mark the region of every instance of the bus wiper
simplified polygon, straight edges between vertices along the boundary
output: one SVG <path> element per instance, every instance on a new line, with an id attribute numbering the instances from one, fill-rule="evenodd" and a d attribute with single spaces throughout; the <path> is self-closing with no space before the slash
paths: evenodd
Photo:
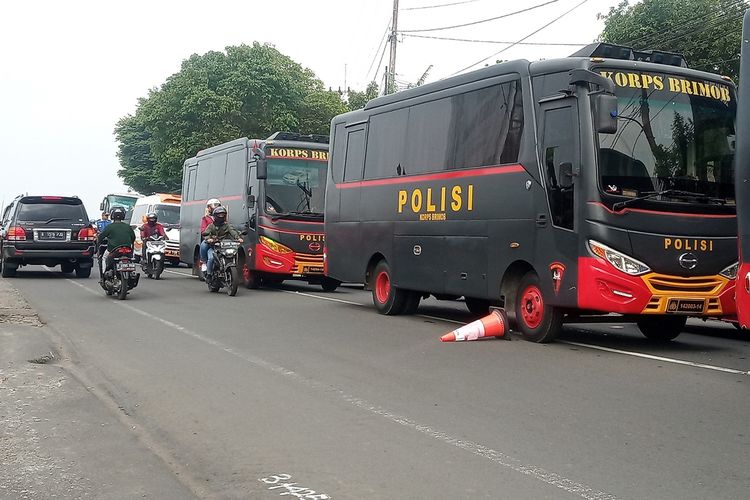
<path id="1" fill-rule="evenodd" d="M 667 190 L 652 192 L 645 195 L 619 202 L 613 204 L 612 209 L 615 211 L 619 211 L 628 206 L 640 201 L 661 196 L 667 196 L 673 198 L 684 199 L 697 198 L 715 200 L 709 198 L 707 194 L 674 189 L 667 189 Z"/>
<path id="2" fill-rule="evenodd" d="M 315 212 L 310 210 L 307 210 L 303 211 L 292 211 L 288 213 L 291 214 L 301 216 L 308 216 L 317 217 L 325 215 L 321 212 Z"/>

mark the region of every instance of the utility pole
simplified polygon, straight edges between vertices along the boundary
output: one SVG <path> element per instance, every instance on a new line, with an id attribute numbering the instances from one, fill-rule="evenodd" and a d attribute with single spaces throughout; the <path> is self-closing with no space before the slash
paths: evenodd
<path id="1" fill-rule="evenodd" d="M 389 38 L 390 44 L 390 55 L 385 88 L 385 94 L 393 93 L 396 89 L 395 80 L 396 71 L 395 70 L 396 60 L 398 15 L 399 7 L 399 0 L 394 0 L 393 5 L 393 17 L 391 25 L 391 33 Z"/>

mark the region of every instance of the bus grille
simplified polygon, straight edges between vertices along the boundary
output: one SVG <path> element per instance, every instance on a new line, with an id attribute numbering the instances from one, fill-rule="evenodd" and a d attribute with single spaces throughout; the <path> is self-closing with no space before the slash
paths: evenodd
<path id="1" fill-rule="evenodd" d="M 323 274 L 323 254 L 316 254 L 297 253 L 295 256 L 295 273 L 300 274 L 313 274 L 318 275 Z"/>
<path id="2" fill-rule="evenodd" d="M 712 295 L 718 293 L 726 283 L 726 280 L 718 276 L 684 277 L 672 276 L 655 274 L 651 274 L 643 277 L 649 287 L 655 293 L 664 294 L 662 293 L 693 295 Z"/>

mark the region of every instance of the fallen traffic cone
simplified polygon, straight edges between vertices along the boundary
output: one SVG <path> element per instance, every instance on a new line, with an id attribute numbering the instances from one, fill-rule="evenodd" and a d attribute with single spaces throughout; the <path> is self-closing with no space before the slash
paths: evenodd
<path id="1" fill-rule="evenodd" d="M 485 337 L 498 337 L 510 339 L 507 334 L 508 330 L 508 321 L 506 313 L 503 309 L 493 309 L 489 315 L 465 325 L 446 334 L 441 337 L 441 342 L 451 342 L 475 340 Z"/>

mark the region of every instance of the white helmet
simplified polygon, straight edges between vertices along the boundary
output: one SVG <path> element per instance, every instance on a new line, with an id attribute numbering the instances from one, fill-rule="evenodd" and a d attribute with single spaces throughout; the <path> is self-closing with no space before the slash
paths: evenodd
<path id="1" fill-rule="evenodd" d="M 214 208 L 222 205 L 219 199 L 213 198 L 211 199 L 209 199 L 206 204 L 208 206 L 206 207 Z"/>

